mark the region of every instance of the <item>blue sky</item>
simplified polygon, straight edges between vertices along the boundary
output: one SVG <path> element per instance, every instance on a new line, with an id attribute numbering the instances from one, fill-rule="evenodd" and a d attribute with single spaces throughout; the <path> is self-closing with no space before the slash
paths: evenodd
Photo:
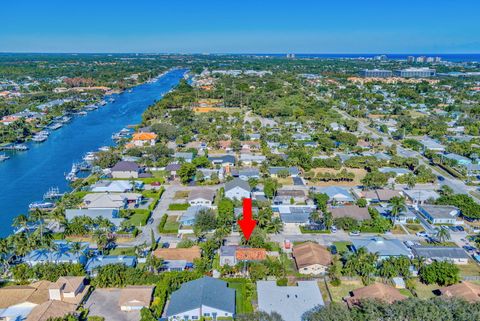
<path id="1" fill-rule="evenodd" d="M 283 53 L 287 52 L 306 53 L 480 53 L 480 0 L 453 1 L 449 0 L 405 0 L 401 1 L 383 0 L 288 0 L 195 0 L 115 0 L 17 0 L 13 1 L 2 1 L 0 12 L 0 52 L 166 52 L 195 53 Z"/>

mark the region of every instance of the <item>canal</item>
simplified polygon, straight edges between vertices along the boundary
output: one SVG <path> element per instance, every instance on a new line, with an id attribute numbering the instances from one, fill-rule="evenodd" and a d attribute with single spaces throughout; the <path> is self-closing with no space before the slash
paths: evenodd
<path id="1" fill-rule="evenodd" d="M 43 194 L 51 187 L 57 187 L 63 192 L 68 191 L 69 187 L 64 174 L 69 172 L 73 162 L 80 162 L 85 154 L 90 151 L 96 151 L 100 146 L 115 145 L 111 138 L 112 134 L 128 125 L 140 123 L 143 111 L 149 106 L 178 84 L 186 70 L 173 70 L 160 77 L 156 82 L 143 84 L 136 87 L 131 91 L 112 96 L 116 100 L 84 116 L 76 116 L 70 123 L 51 133 L 47 141 L 40 143 L 31 143 L 27 144 L 30 149 L 25 152 L 6 153 L 12 158 L 0 163 L 0 238 L 8 235 L 13 229 L 11 225 L 13 218 L 20 214 L 28 212 L 28 205 L 33 202 L 42 200 Z"/>

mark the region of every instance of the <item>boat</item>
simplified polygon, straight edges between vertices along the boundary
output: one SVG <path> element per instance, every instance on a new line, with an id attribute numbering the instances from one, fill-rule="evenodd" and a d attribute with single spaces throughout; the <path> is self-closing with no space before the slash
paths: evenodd
<path id="1" fill-rule="evenodd" d="M 28 147 L 26 145 L 22 144 L 15 144 L 12 149 L 18 151 L 24 151 L 28 150 Z"/>
<path id="2" fill-rule="evenodd" d="M 94 105 L 89 105 L 87 106 L 83 109 L 90 111 L 92 111 L 98 109 L 98 106 Z"/>
<path id="3" fill-rule="evenodd" d="M 29 204 L 29 208 L 30 210 L 41 209 L 49 209 L 54 207 L 55 205 L 51 202 L 39 201 L 37 202 L 31 202 L 33 203 Z"/>
<path id="4" fill-rule="evenodd" d="M 79 165 L 77 163 L 73 163 L 72 166 L 71 171 L 67 174 L 66 175 L 66 180 L 69 181 L 73 181 L 77 180 L 78 177 L 75 175 L 78 173 L 79 169 Z"/>
<path id="5" fill-rule="evenodd" d="M 108 152 L 110 150 L 110 146 L 103 146 L 98 149 L 99 151 Z"/>
<path id="6" fill-rule="evenodd" d="M 65 124 L 66 123 L 70 122 L 72 118 L 68 116 L 63 116 L 60 120 L 60 122 Z"/>
<path id="7" fill-rule="evenodd" d="M 77 115 L 82 116 L 84 116 L 88 114 L 86 111 L 81 111 L 77 113 Z"/>
<path id="8" fill-rule="evenodd" d="M 111 103 L 115 102 L 115 99 L 111 97 L 107 100 Z"/>
<path id="9" fill-rule="evenodd" d="M 56 130 L 64 126 L 60 123 L 55 123 L 51 125 L 48 127 L 52 130 Z"/>
<path id="10" fill-rule="evenodd" d="M 93 162 L 96 158 L 96 156 L 94 152 L 88 152 L 83 158 L 84 161 L 89 162 Z"/>
<path id="11" fill-rule="evenodd" d="M 37 142 L 37 143 L 44 142 L 46 139 L 47 141 L 48 136 L 42 135 L 37 135 L 39 134 L 32 136 L 32 141 Z"/>
<path id="12" fill-rule="evenodd" d="M 0 162 L 2 162 L 9 159 L 10 157 L 4 154 L 0 154 Z"/>
<path id="13" fill-rule="evenodd" d="M 46 200 L 56 199 L 62 197 L 64 194 L 60 192 L 58 187 L 52 187 L 43 195 L 43 199 Z"/>
<path id="14" fill-rule="evenodd" d="M 103 100 L 99 103 L 101 106 L 104 106 L 108 103 L 104 100 Z"/>
<path id="15" fill-rule="evenodd" d="M 126 92 L 131 93 L 133 92 L 133 89 L 130 89 Z"/>

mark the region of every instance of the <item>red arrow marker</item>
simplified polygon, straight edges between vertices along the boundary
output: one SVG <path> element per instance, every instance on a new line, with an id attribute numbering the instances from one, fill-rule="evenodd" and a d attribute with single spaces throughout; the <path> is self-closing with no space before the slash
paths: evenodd
<path id="1" fill-rule="evenodd" d="M 238 220 L 238 222 L 246 240 L 248 241 L 252 233 L 256 226 L 257 222 L 256 220 L 252 219 L 252 200 L 249 198 L 244 198 L 243 201 L 243 218 L 242 220 Z"/>

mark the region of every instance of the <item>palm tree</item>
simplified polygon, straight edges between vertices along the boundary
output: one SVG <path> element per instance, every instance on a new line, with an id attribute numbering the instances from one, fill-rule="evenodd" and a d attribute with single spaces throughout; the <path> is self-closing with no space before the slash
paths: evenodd
<path id="1" fill-rule="evenodd" d="M 441 243 L 443 243 L 449 240 L 450 240 L 451 237 L 449 231 L 445 228 L 441 228 L 437 230 L 436 237 Z"/>
<path id="2" fill-rule="evenodd" d="M 392 218 L 395 220 L 399 215 L 403 213 L 406 209 L 405 199 L 404 198 L 399 196 L 395 196 L 390 200 L 391 210 L 390 210 Z"/>
<path id="3" fill-rule="evenodd" d="M 78 242 L 74 242 L 70 245 L 70 249 L 73 254 L 74 254 L 77 259 L 77 261 L 79 261 L 79 257 L 82 252 L 83 254 L 83 250 L 84 252 L 85 246 L 81 244 L 83 243 Z"/>
<path id="4" fill-rule="evenodd" d="M 408 188 L 411 189 L 413 189 L 415 186 L 417 182 L 416 177 L 413 173 L 409 173 L 405 175 L 405 183 L 406 183 Z"/>
<path id="5" fill-rule="evenodd" d="M 276 218 L 272 220 L 267 227 L 267 230 L 271 233 L 277 234 L 281 232 L 283 229 L 283 223 L 281 219 L 280 218 Z"/>
<path id="6" fill-rule="evenodd" d="M 15 227 L 19 228 L 23 228 L 25 231 L 28 224 L 28 217 L 22 214 L 14 218 L 12 225 Z"/>
<path id="7" fill-rule="evenodd" d="M 47 216 L 47 214 L 43 211 L 38 208 L 37 208 L 30 214 L 30 218 L 40 225 L 40 237 L 42 244 L 43 242 L 42 240 L 43 236 L 43 231 L 45 220 L 45 219 Z"/>

